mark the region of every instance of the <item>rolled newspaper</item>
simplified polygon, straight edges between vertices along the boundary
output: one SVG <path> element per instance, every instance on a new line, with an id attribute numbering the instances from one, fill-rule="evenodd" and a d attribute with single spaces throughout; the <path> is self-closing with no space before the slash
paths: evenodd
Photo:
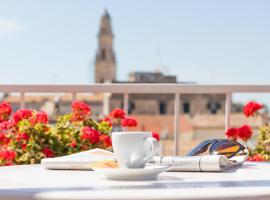
<path id="1" fill-rule="evenodd" d="M 201 156 L 163 156 L 165 157 L 156 156 L 148 163 L 151 164 L 159 164 L 169 165 L 170 167 L 168 171 L 218 171 L 222 171 L 228 168 L 241 164 L 241 162 L 238 162 L 234 160 L 230 160 L 226 157 L 221 155 L 205 155 Z"/>

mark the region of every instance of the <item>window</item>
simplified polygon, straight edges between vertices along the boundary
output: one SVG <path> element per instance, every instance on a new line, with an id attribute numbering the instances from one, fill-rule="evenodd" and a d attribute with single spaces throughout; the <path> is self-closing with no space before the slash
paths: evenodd
<path id="1" fill-rule="evenodd" d="M 132 114 L 132 112 L 135 108 L 135 104 L 136 103 L 132 102 L 128 104 L 128 114 Z M 124 104 L 125 103 L 121 102 L 121 106 L 120 106 L 123 110 L 124 108 Z"/>
<path id="2" fill-rule="evenodd" d="M 128 112 L 130 115 L 135 108 L 135 104 L 136 103 L 132 102 L 130 103 L 129 104 L 129 108 Z"/>
<path id="3" fill-rule="evenodd" d="M 106 53 L 105 49 L 102 49 L 101 52 L 101 59 L 104 60 L 106 59 Z"/>
<path id="4" fill-rule="evenodd" d="M 159 113 L 162 114 L 166 114 L 166 104 L 167 103 L 161 102 L 159 104 Z"/>
<path id="5" fill-rule="evenodd" d="M 221 109 L 221 105 L 220 102 L 217 102 L 216 105 L 218 110 Z"/>
<path id="6" fill-rule="evenodd" d="M 190 103 L 188 102 L 184 102 L 183 105 L 183 113 L 187 114 L 190 113 Z"/>
<path id="7" fill-rule="evenodd" d="M 216 114 L 217 113 L 220 108 L 221 110 L 221 106 L 220 102 L 210 102 L 207 104 L 207 108 L 211 114 Z"/>

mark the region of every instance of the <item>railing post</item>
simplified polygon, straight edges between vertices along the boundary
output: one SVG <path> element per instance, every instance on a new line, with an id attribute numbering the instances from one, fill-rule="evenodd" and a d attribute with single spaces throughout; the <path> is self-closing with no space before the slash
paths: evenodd
<path id="1" fill-rule="evenodd" d="M 76 99 L 76 93 L 74 91 L 72 94 L 72 101 L 75 101 Z"/>
<path id="2" fill-rule="evenodd" d="M 23 108 L 25 108 L 25 94 L 26 93 L 22 92 L 20 94 L 20 106 L 21 110 Z"/>
<path id="3" fill-rule="evenodd" d="M 231 93 L 227 93 L 226 95 L 225 108 L 225 133 L 228 129 L 229 127 L 230 129 L 231 114 Z"/>
<path id="4" fill-rule="evenodd" d="M 110 101 L 111 93 L 104 93 L 103 98 L 103 115 L 105 116 L 109 114 L 110 110 Z"/>
<path id="5" fill-rule="evenodd" d="M 176 157 L 179 153 L 179 122 L 180 106 L 180 95 L 179 93 L 175 93 L 174 111 L 174 151 L 173 153 Z"/>
<path id="6" fill-rule="evenodd" d="M 123 110 L 126 111 L 124 112 L 128 114 L 129 106 L 129 94 L 128 93 L 124 93 L 124 99 L 123 106 Z"/>

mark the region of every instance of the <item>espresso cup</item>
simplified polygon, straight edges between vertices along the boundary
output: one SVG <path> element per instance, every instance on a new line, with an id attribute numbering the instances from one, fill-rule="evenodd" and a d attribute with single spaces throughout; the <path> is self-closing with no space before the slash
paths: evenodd
<path id="1" fill-rule="evenodd" d="M 156 139 L 152 137 L 152 133 L 150 132 L 113 132 L 112 135 L 112 144 L 115 155 L 116 155 L 118 164 L 120 168 L 143 168 L 147 162 L 153 158 L 155 156 L 159 149 L 159 143 Z"/>

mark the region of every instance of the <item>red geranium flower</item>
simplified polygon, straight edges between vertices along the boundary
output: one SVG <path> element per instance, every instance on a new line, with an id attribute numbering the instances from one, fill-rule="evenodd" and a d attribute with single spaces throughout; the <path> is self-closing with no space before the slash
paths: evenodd
<path id="1" fill-rule="evenodd" d="M 6 134 L 2 132 L 0 132 L 0 143 L 6 145 L 9 143 L 10 139 L 11 138 L 6 137 Z"/>
<path id="2" fill-rule="evenodd" d="M 6 137 L 4 133 L 0 132 L 0 141 L 3 142 L 4 141 Z"/>
<path id="3" fill-rule="evenodd" d="M 2 122 L 8 120 L 9 117 L 12 111 L 12 109 L 10 105 L 11 104 L 5 103 L 7 102 L 2 102 L 0 105 L 0 122 Z"/>
<path id="4" fill-rule="evenodd" d="M 110 116 L 117 119 L 121 119 L 125 118 L 126 114 L 122 109 L 118 108 L 114 109 L 110 114 Z"/>
<path id="5" fill-rule="evenodd" d="M 5 121 L 0 124 L 0 130 L 7 130 L 12 127 L 13 123 L 13 121 L 11 120 L 7 120 L 9 121 Z"/>
<path id="6" fill-rule="evenodd" d="M 100 134 L 100 138 L 99 136 L 102 145 L 104 148 L 108 148 L 112 146 L 112 144 L 111 137 L 108 135 L 106 135 L 102 134 L 101 136 Z"/>
<path id="7" fill-rule="evenodd" d="M 135 118 L 127 117 L 123 119 L 122 122 L 122 126 L 125 127 L 136 127 L 137 125 L 137 120 Z"/>
<path id="8" fill-rule="evenodd" d="M 27 144 L 26 143 L 22 143 L 24 144 L 21 144 L 21 147 L 24 151 L 27 147 Z"/>
<path id="9" fill-rule="evenodd" d="M 153 137 L 159 141 L 160 141 L 160 137 L 158 133 L 156 132 L 152 132 L 152 137 Z"/>
<path id="10" fill-rule="evenodd" d="M 238 137 L 245 141 L 246 141 L 251 138 L 252 134 L 252 130 L 250 126 L 246 125 L 244 125 L 238 129 Z"/>
<path id="11" fill-rule="evenodd" d="M 90 115 L 91 111 L 90 106 L 87 104 L 83 102 L 78 101 L 74 101 L 72 104 L 72 111 L 74 112 L 78 112 L 84 115 Z"/>
<path id="12" fill-rule="evenodd" d="M 255 102 L 253 101 L 248 102 L 245 106 L 244 105 L 243 111 L 246 117 L 253 116 L 255 112 L 256 112 L 262 108 L 263 108 L 263 105 Z"/>
<path id="13" fill-rule="evenodd" d="M 37 113 L 36 116 L 36 122 L 38 123 L 47 124 L 48 122 L 48 116 L 46 112 L 42 111 L 41 111 Z"/>
<path id="14" fill-rule="evenodd" d="M 82 130 L 82 134 L 81 138 L 85 140 L 90 140 L 88 141 L 92 144 L 97 144 L 99 141 L 99 137 L 100 133 L 96 130 L 92 128 L 88 127 L 84 127 Z"/>
<path id="15" fill-rule="evenodd" d="M 238 136 L 239 132 L 239 129 L 237 128 L 230 128 L 226 131 L 225 135 L 229 138 L 236 140 Z"/>
<path id="16" fill-rule="evenodd" d="M 264 160 L 264 158 L 259 154 L 255 154 L 257 155 L 251 156 L 247 159 L 249 160 L 247 161 L 250 161 L 263 162 Z"/>
<path id="17" fill-rule="evenodd" d="M 23 140 L 28 141 L 30 137 L 27 133 L 18 133 L 18 135 L 16 137 L 17 141 L 19 141 Z"/>
<path id="18" fill-rule="evenodd" d="M 72 141 L 70 144 L 71 147 L 74 148 L 77 146 L 77 142 L 76 141 Z"/>
<path id="19" fill-rule="evenodd" d="M 54 156 L 54 152 L 50 149 L 46 147 L 42 149 L 42 153 L 46 156 L 45 157 L 49 158 Z"/>
<path id="20" fill-rule="evenodd" d="M 3 150 L 1 151 L 0 152 L 0 159 L 3 159 L 7 161 L 11 161 L 15 159 L 16 155 L 16 152 L 15 151 L 7 150 Z"/>
<path id="21" fill-rule="evenodd" d="M 28 109 L 21 109 L 17 111 L 16 111 L 13 116 L 14 123 L 16 124 L 20 121 L 24 119 L 30 119 L 28 118 L 32 117 L 33 113 L 33 111 Z"/>
<path id="22" fill-rule="evenodd" d="M 73 115 L 71 120 L 74 121 L 83 121 L 91 114 L 91 110 L 89 106 L 89 105 L 86 104 L 86 103 L 78 101 L 74 101 L 72 104 L 72 109 Z"/>

